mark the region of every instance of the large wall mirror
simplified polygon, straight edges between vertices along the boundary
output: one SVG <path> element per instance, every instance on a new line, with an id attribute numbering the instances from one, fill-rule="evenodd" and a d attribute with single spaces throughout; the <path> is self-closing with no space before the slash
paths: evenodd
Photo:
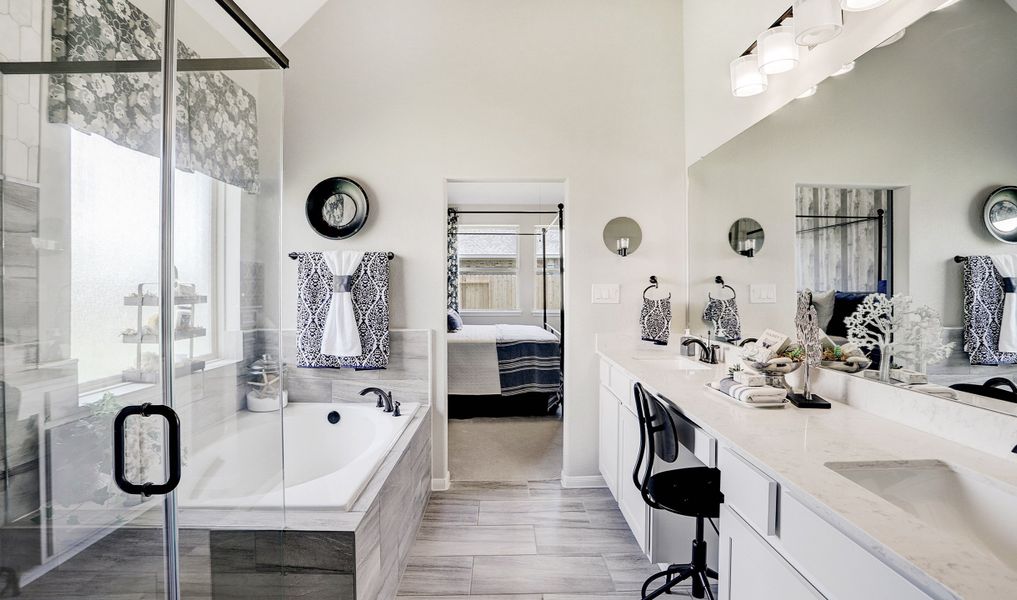
<path id="1" fill-rule="evenodd" d="M 916 359 L 903 350 L 887 364 L 925 374 L 926 384 L 893 380 L 887 382 L 1017 415 L 1017 384 L 1012 391 L 1006 380 L 1017 383 L 1017 316 L 1003 310 L 1008 280 L 1017 276 L 1017 248 L 994 237 L 986 228 L 985 203 L 992 191 L 1017 182 L 1017 0 L 964 0 L 909 24 L 902 39 L 859 56 L 852 70 L 820 82 L 816 95 L 795 100 L 694 164 L 689 171 L 690 322 L 702 334 L 710 325 L 700 319 L 718 273 L 737 291 L 743 336 L 754 337 L 769 327 L 792 335 L 797 292 L 811 289 L 830 345 L 841 346 L 851 338 L 846 321 L 874 293 L 922 308 L 928 328 L 924 344 L 953 343 L 944 356 Z M 751 213 L 766 231 L 766 251 L 748 262 L 730 250 L 727 233 L 732 221 Z M 777 296 L 752 304 L 751 285 L 775 289 Z M 1012 225 L 1001 216 L 999 228 Z M 1005 380 L 986 387 L 986 382 L 998 378 Z M 1012 349 L 1008 329 L 1014 329 Z"/>

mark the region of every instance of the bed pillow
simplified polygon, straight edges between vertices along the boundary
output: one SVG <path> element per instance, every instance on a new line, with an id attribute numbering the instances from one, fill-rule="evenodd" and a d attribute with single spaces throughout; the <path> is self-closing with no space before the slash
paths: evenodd
<path id="1" fill-rule="evenodd" d="M 447 332 L 459 332 L 463 327 L 463 320 L 459 313 L 453 309 L 448 309 L 447 318 Z"/>
<path id="2" fill-rule="evenodd" d="M 835 296 L 832 316 L 826 331 L 829 336 L 834 336 L 847 337 L 847 328 L 844 322 L 846 318 L 854 313 L 865 298 L 871 294 L 871 292 L 856 293 L 837 292 Z"/>
<path id="3" fill-rule="evenodd" d="M 832 319 L 834 310 L 835 290 L 832 289 L 824 292 L 813 292 L 813 304 L 817 311 L 818 323 L 821 329 L 826 332 Z"/>

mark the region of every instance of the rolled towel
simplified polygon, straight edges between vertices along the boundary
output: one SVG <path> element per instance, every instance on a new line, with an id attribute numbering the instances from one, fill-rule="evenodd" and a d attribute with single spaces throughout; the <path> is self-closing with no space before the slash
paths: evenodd
<path id="1" fill-rule="evenodd" d="M 710 386 L 740 402 L 748 404 L 761 403 L 769 403 L 778 402 L 786 398 L 786 390 L 770 386 L 765 386 L 751 387 L 737 383 L 733 378 L 729 377 L 713 383 Z"/>

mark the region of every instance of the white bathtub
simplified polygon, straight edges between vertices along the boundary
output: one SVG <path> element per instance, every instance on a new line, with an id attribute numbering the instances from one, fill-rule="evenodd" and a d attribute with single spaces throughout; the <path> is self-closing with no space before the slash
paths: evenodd
<path id="1" fill-rule="evenodd" d="M 401 417 L 394 417 L 369 403 L 291 403 L 283 410 L 284 436 L 280 435 L 280 417 L 278 412 L 266 413 L 238 412 L 233 433 L 222 435 L 188 452 L 178 492 L 178 503 L 183 508 L 262 508 L 285 507 L 349 510 L 368 483 L 411 420 L 418 407 L 415 403 L 401 404 Z M 328 413 L 337 411 L 342 418 L 336 425 L 328 422 Z M 280 452 L 280 437 L 284 438 L 284 459 Z"/>

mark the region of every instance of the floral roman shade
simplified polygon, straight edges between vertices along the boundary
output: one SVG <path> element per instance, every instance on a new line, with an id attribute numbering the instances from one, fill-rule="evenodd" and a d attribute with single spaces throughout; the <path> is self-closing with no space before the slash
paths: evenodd
<path id="1" fill-rule="evenodd" d="M 251 94 L 221 72 L 196 72 L 180 72 L 177 77 L 178 95 L 176 122 L 177 168 L 199 172 L 252 193 L 258 192 L 258 136 L 256 102 Z M 49 122 L 67 124 L 81 131 L 99 135 L 126 147 L 155 156 L 160 152 L 162 87 L 160 73 L 155 72 L 52 75 L 50 79 Z M 161 31 L 153 20 L 127 0 L 53 0 L 52 44 L 54 61 L 113 61 L 158 60 L 162 54 Z M 197 58 L 197 54 L 178 41 L 178 57 Z"/>

